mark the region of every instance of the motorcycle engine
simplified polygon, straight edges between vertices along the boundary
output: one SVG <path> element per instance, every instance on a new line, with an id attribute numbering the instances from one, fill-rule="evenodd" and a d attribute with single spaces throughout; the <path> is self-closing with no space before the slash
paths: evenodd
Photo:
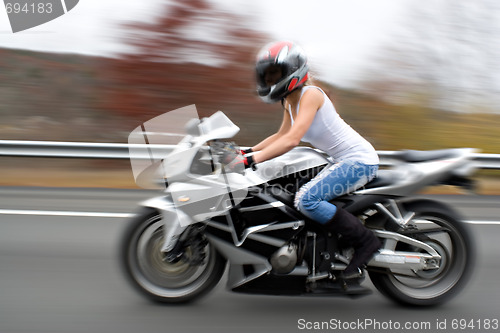
<path id="1" fill-rule="evenodd" d="M 295 268 L 297 261 L 297 245 L 293 244 L 289 244 L 282 247 L 275 252 L 270 258 L 270 262 L 273 268 L 273 271 L 279 274 L 286 274 L 290 272 Z"/>

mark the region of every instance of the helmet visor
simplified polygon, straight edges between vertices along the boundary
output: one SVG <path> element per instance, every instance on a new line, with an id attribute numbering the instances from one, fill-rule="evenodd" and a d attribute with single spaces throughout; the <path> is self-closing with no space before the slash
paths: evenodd
<path id="1" fill-rule="evenodd" d="M 286 66 L 282 64 L 277 64 L 266 61 L 259 63 L 256 67 L 257 81 L 260 87 L 269 87 L 276 84 L 284 78 L 285 78 L 287 73 Z"/>

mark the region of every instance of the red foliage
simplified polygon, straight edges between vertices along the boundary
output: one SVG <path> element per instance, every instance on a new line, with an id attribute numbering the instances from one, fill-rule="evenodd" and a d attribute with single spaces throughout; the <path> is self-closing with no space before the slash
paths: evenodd
<path id="1" fill-rule="evenodd" d="M 154 24 L 137 24 L 126 27 L 132 31 L 128 43 L 136 49 L 137 53 L 124 55 L 119 59 L 110 59 L 104 64 L 102 71 L 106 84 L 103 90 L 104 96 L 102 100 L 104 108 L 139 120 L 146 120 L 153 116 L 191 104 L 196 104 L 200 115 L 207 115 L 219 110 L 238 110 L 237 112 L 254 112 L 257 107 L 263 111 L 270 108 L 259 101 L 255 94 L 254 64 L 255 54 L 265 39 L 263 35 L 246 27 L 246 18 L 228 12 L 220 11 L 204 0 L 189 0 L 175 2 L 166 7 L 166 14 L 161 16 Z M 279 106 L 271 106 L 275 111 Z"/>

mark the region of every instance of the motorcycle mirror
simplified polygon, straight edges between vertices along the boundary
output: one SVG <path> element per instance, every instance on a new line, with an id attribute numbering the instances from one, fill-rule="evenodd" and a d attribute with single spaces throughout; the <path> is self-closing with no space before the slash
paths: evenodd
<path id="1" fill-rule="evenodd" d="M 200 124 L 200 120 L 197 118 L 193 118 L 186 123 L 185 127 L 186 133 L 192 136 L 197 136 L 201 135 L 201 133 L 198 125 Z"/>

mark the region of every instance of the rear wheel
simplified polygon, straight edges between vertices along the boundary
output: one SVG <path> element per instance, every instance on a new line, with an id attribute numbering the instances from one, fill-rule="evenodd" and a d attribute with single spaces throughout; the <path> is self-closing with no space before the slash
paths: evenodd
<path id="1" fill-rule="evenodd" d="M 160 215 L 156 210 L 146 209 L 130 221 L 122 240 L 120 255 L 123 268 L 128 279 L 137 290 L 151 300 L 166 303 L 180 303 L 192 301 L 204 295 L 216 286 L 223 274 L 225 267 L 225 260 L 205 238 L 202 234 L 198 234 L 194 241 L 189 242 L 184 250 L 184 254 L 179 261 L 172 263 L 165 260 L 165 255 L 161 250 L 164 238 L 164 224 Z"/>
<path id="2" fill-rule="evenodd" d="M 419 240 L 431 246 L 441 257 L 438 268 L 429 270 L 414 271 L 408 270 L 393 270 L 387 269 L 383 272 L 377 271 L 370 272 L 370 278 L 377 289 L 390 298 L 401 304 L 421 306 L 437 305 L 446 301 L 457 294 L 467 282 L 473 270 L 474 254 L 470 235 L 465 226 L 451 209 L 439 203 L 429 201 L 406 204 L 405 210 L 416 213 L 411 222 L 417 227 L 405 235 Z M 410 251 L 419 250 L 403 243 L 401 248 L 395 250 Z"/>

